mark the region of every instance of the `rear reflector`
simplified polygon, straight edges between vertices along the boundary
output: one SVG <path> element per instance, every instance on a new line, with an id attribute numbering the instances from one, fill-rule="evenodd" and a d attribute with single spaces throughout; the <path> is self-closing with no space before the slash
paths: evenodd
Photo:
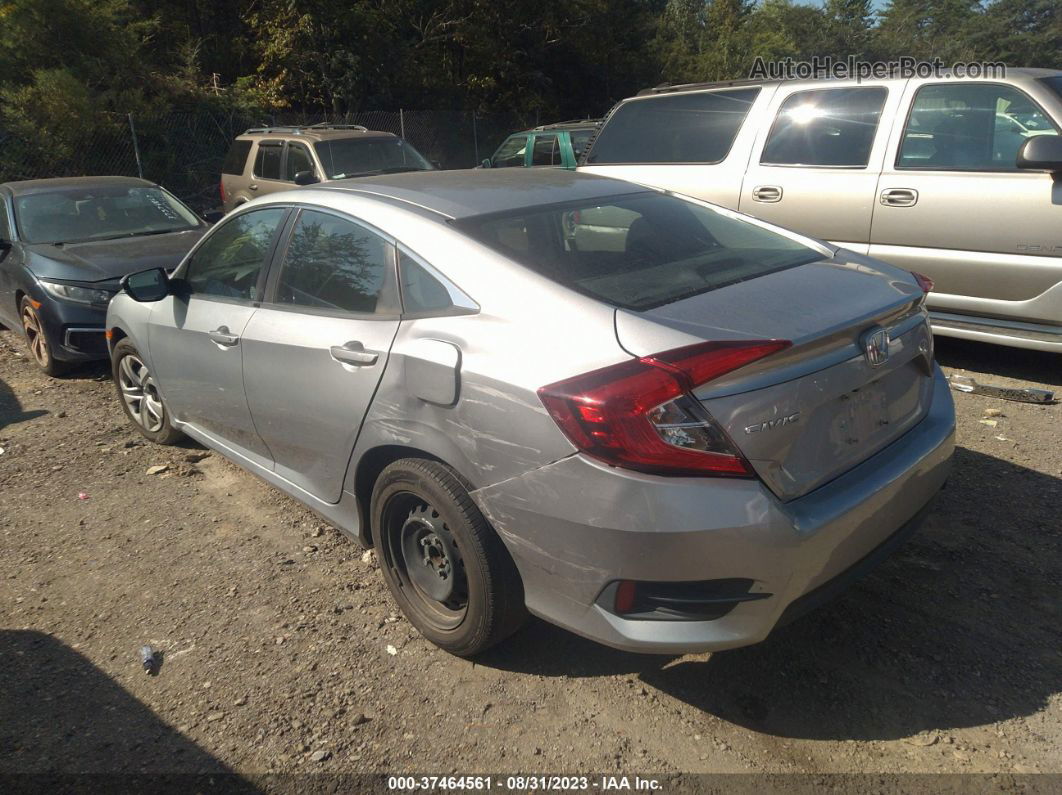
<path id="1" fill-rule="evenodd" d="M 701 343 L 630 360 L 540 388 L 537 394 L 556 423 L 577 449 L 608 464 L 656 474 L 752 477 L 751 469 L 722 429 L 689 392 L 697 386 L 792 345 L 786 340 L 762 340 Z"/>

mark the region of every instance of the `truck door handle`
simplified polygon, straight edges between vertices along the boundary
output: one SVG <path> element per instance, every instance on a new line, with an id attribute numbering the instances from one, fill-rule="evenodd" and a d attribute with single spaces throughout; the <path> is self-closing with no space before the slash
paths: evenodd
<path id="1" fill-rule="evenodd" d="M 903 188 L 884 189 L 880 195 L 880 204 L 887 206 L 903 207 L 915 205 L 918 199 L 918 193 L 916 190 Z"/>
<path id="2" fill-rule="evenodd" d="M 230 347 L 237 345 L 240 339 L 239 335 L 233 334 L 230 332 L 227 326 L 223 325 L 216 329 L 208 332 L 207 335 L 212 341 L 221 346 Z"/>
<path id="3" fill-rule="evenodd" d="M 378 359 L 378 352 L 366 351 L 362 343 L 358 341 L 349 341 L 341 346 L 331 346 L 330 351 L 332 358 L 341 363 L 357 366 L 366 366 L 375 364 Z"/>
<path id="4" fill-rule="evenodd" d="M 783 189 L 778 186 L 771 186 L 770 185 L 753 187 L 752 194 L 753 201 L 768 203 L 780 202 L 783 194 Z"/>

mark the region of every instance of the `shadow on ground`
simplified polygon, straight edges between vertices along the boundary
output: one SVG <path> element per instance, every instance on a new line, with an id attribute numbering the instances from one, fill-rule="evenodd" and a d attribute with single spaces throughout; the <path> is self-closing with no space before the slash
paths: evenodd
<path id="1" fill-rule="evenodd" d="M 955 338 L 939 337 L 935 337 L 935 356 L 942 366 L 1017 379 L 1036 385 L 1062 386 L 1062 357 L 1057 353 L 1020 349 Z"/>
<path id="2" fill-rule="evenodd" d="M 0 430 L 8 426 L 36 418 L 49 413 L 44 410 L 38 410 L 24 411 L 16 394 L 4 380 L 0 378 Z"/>
<path id="3" fill-rule="evenodd" d="M 236 792 L 255 790 L 216 758 L 157 718 L 155 714 L 80 654 L 48 635 L 34 631 L 0 630 L 0 671 L 4 682 L 0 708 L 0 776 L 20 775 L 115 774 L 115 784 L 129 785 L 128 774 L 188 774 L 190 788 L 206 784 L 197 777 L 216 776 Z"/>
<path id="4" fill-rule="evenodd" d="M 1062 499 L 1062 480 L 959 447 L 953 476 L 924 527 L 882 566 L 833 603 L 778 631 L 760 645 L 715 654 L 675 658 L 639 656 L 610 650 L 538 621 L 477 662 L 510 670 L 557 677 L 633 674 L 648 686 L 731 723 L 776 736 L 809 739 L 890 740 L 930 731 L 975 726 L 1036 713 L 1062 688 L 1062 618 L 1057 596 L 1062 577 L 1062 553 L 1056 507 Z"/>

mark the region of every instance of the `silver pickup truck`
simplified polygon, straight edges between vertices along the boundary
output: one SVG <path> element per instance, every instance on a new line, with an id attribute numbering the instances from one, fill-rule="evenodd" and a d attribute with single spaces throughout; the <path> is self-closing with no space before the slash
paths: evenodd
<path id="1" fill-rule="evenodd" d="M 946 74 L 931 78 L 866 80 L 751 81 L 659 87 L 622 101 L 613 109 L 585 154 L 580 169 L 682 193 L 744 212 L 928 276 L 936 285 L 928 300 L 935 333 L 1048 351 L 1062 351 L 1062 70 L 1008 69 L 1005 78 L 973 79 Z"/>

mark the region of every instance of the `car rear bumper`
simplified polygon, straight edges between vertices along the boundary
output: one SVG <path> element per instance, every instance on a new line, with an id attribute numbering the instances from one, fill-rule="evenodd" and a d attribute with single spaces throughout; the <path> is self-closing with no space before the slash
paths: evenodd
<path id="1" fill-rule="evenodd" d="M 473 492 L 473 497 L 501 535 L 521 572 L 528 609 L 549 621 L 610 646 L 638 652 L 675 653 L 722 650 L 762 641 L 778 623 L 846 585 L 846 578 L 866 571 L 917 525 L 948 476 L 954 441 L 954 409 L 944 376 L 936 367 L 933 399 L 928 415 L 900 439 L 843 475 L 803 497 L 782 503 L 758 480 L 656 477 L 608 467 L 577 454 L 520 476 Z M 662 582 L 727 580 L 734 578 L 752 580 L 748 592 L 762 598 L 737 602 L 723 616 L 712 620 L 652 620 L 621 618 L 601 605 L 603 591 L 619 579 Z"/>

